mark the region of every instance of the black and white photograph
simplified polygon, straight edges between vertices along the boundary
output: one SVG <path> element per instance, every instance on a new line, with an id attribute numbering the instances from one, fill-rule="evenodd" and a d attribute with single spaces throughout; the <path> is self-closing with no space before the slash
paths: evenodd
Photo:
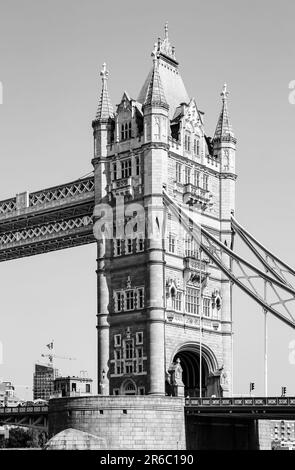
<path id="1" fill-rule="evenodd" d="M 295 329 L 294 170 L 295 88 L 294 33 L 295 3 L 290 0 L 190 0 L 176 1 L 32 0 L 0 0 L 0 444 L 1 456 L 23 455 L 26 461 L 51 458 L 57 450 L 67 451 L 57 455 L 92 455 L 97 465 L 117 465 L 135 469 L 141 465 L 195 467 L 209 463 L 219 451 L 249 451 L 295 450 Z"/>

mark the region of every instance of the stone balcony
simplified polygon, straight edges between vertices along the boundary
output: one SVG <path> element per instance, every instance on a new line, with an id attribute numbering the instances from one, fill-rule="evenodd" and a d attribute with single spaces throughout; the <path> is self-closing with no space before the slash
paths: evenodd
<path id="1" fill-rule="evenodd" d="M 191 281 L 196 283 L 200 283 L 200 275 L 201 277 L 201 282 L 203 286 L 205 284 L 209 275 L 208 268 L 209 263 L 209 259 L 198 259 L 191 256 L 186 256 L 184 259 L 184 276 L 186 282 Z"/>
<path id="2" fill-rule="evenodd" d="M 142 188 L 141 179 L 139 176 L 130 176 L 126 178 L 122 178 L 112 181 L 109 187 L 109 196 L 117 197 L 118 196 L 129 196 L 134 197 L 135 193 L 135 192 L 140 193 L 141 193 Z"/>
<path id="3" fill-rule="evenodd" d="M 207 209 L 208 207 L 212 205 L 211 199 L 212 195 L 209 190 L 202 188 L 191 183 L 188 183 L 184 185 L 184 186 L 183 196 L 184 202 L 190 205 L 196 205 L 203 210 Z"/>

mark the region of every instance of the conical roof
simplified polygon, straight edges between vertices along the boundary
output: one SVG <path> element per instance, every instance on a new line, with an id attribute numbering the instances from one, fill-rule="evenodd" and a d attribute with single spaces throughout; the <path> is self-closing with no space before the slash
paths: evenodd
<path id="1" fill-rule="evenodd" d="M 101 71 L 100 74 L 102 78 L 102 89 L 96 115 L 96 120 L 104 120 L 114 116 L 114 113 L 112 104 L 108 93 L 107 84 L 108 75 L 109 73 L 106 68 L 106 64 L 104 63 Z"/>
<path id="2" fill-rule="evenodd" d="M 153 67 L 149 82 L 146 91 L 146 95 L 143 102 L 143 106 L 154 105 L 158 105 L 163 106 L 168 108 L 168 104 L 166 100 L 161 80 L 159 72 L 158 60 L 155 57 Z"/>
<path id="3" fill-rule="evenodd" d="M 220 139 L 223 137 L 229 136 L 234 137 L 232 126 L 230 121 L 227 103 L 228 92 L 227 89 L 227 85 L 225 84 L 221 93 L 222 99 L 222 107 L 215 132 L 214 137 L 214 139 Z"/>

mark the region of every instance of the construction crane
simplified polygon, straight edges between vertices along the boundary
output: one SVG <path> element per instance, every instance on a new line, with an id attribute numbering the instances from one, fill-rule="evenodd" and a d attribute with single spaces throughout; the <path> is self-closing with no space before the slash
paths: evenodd
<path id="1" fill-rule="evenodd" d="M 47 354 L 41 354 L 41 357 L 48 357 L 49 361 L 49 363 L 48 365 L 53 368 L 53 361 L 54 357 L 56 359 L 73 360 L 77 360 L 75 359 L 77 358 L 60 356 L 53 354 L 54 342 L 53 340 L 48 344 L 46 346 L 51 352 Z"/>
<path id="2" fill-rule="evenodd" d="M 41 354 L 41 357 L 48 357 L 49 359 L 49 366 L 53 367 L 53 359 L 57 359 L 72 360 L 76 360 L 76 358 L 70 357 L 59 356 L 54 354 Z"/>

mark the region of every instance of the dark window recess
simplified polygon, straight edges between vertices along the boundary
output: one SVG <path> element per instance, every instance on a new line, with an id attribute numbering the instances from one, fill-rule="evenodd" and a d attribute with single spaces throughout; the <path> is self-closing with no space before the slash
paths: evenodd
<path id="1" fill-rule="evenodd" d="M 127 414 L 127 410 L 125 409 L 123 409 L 123 414 Z"/>
<path id="2" fill-rule="evenodd" d="M 179 123 L 175 123 L 171 125 L 171 134 L 172 138 L 178 141 L 179 139 L 179 133 L 180 125 Z"/>
<path id="3" fill-rule="evenodd" d="M 136 119 L 136 123 L 138 135 L 139 136 L 143 135 L 143 118 L 137 109 L 136 110 L 136 115 L 135 113 Z"/>

